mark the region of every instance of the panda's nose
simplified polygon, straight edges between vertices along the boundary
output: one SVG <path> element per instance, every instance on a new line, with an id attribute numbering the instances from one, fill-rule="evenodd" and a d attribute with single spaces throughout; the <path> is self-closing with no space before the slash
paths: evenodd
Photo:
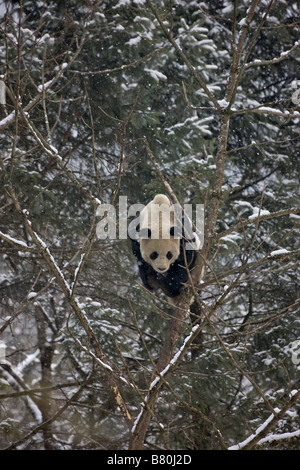
<path id="1" fill-rule="evenodd" d="M 157 267 L 158 270 L 162 272 L 163 272 L 167 269 L 163 267 L 162 268 L 158 267 Z"/>

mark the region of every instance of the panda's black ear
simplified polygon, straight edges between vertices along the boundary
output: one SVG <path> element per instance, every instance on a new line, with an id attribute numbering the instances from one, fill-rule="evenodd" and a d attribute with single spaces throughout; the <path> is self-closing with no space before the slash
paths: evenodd
<path id="1" fill-rule="evenodd" d="M 181 230 L 180 227 L 176 226 L 174 226 L 170 228 L 170 235 L 177 238 L 181 238 L 182 236 Z"/>
<path id="2" fill-rule="evenodd" d="M 140 238 L 145 239 L 151 238 L 151 230 L 148 228 L 144 228 L 140 230 L 139 234 Z"/>

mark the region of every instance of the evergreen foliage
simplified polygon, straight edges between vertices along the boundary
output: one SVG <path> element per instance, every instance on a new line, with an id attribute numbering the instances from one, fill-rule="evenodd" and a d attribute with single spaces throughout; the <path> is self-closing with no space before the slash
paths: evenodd
<path id="1" fill-rule="evenodd" d="M 6 86 L 6 102 L 0 105 L 0 338 L 5 346 L 5 355 L 0 356 L 0 448 L 35 449 L 129 449 L 132 424 L 113 391 L 117 389 L 128 412 L 135 421 L 154 388 L 153 373 L 174 313 L 163 294 L 157 299 L 139 285 L 138 272 L 127 240 L 96 239 L 97 207 L 102 203 L 113 204 L 118 215 L 119 196 L 128 196 L 128 205 L 147 202 L 156 194 L 167 190 L 149 154 L 149 147 L 157 165 L 181 203 L 204 204 L 208 216 L 215 190 L 222 117 L 230 113 L 225 165 L 216 227 L 198 294 L 198 307 L 186 316 L 176 350 L 183 352 L 161 386 L 144 442 L 144 449 L 224 449 L 242 442 L 265 422 L 274 410 L 288 409 L 284 415 L 277 413 L 271 434 L 263 435 L 256 448 L 299 449 L 299 407 L 293 397 L 299 397 L 299 366 L 296 354 L 300 347 L 299 256 L 299 174 L 299 102 L 291 97 L 300 85 L 299 11 L 297 2 L 218 1 L 76 0 L 54 2 L 4 1 L 0 6 L 0 75 Z M 250 5 L 256 4 L 238 66 L 233 63 L 234 51 L 243 32 Z M 241 74 L 230 108 L 225 96 L 231 74 L 239 65 Z M 187 343 L 194 325 L 200 325 L 201 332 Z M 214 98 L 215 104 L 200 85 L 199 76 Z M 170 37 L 166 35 L 153 12 L 152 4 Z M 173 39 L 188 62 L 175 49 L 169 38 Z M 277 437 L 287 432 L 287 440 Z"/>

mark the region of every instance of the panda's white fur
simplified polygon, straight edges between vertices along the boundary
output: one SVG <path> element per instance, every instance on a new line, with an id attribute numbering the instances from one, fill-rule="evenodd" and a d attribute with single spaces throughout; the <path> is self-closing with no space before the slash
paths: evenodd
<path id="1" fill-rule="evenodd" d="M 175 225 L 176 227 L 175 216 L 173 206 L 167 196 L 158 193 L 150 203 L 145 206 L 140 215 L 140 229 L 139 236 L 141 256 L 158 273 L 164 273 L 168 271 L 172 263 L 178 258 L 180 251 L 180 240 L 176 234 Z"/>

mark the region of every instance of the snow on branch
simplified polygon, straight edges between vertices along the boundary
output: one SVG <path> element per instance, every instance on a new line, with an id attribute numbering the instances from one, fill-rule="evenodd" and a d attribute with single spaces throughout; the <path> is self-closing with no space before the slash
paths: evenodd
<path id="1" fill-rule="evenodd" d="M 17 248 L 21 251 L 37 252 L 36 251 L 36 249 L 32 247 L 29 247 L 26 243 L 21 240 L 18 240 L 11 236 L 0 231 L 0 238 L 16 247 Z"/>
<path id="2" fill-rule="evenodd" d="M 190 333 L 185 339 L 181 347 L 173 357 L 169 363 L 159 375 L 151 382 L 149 390 L 150 390 L 156 386 L 159 381 L 160 380 L 167 374 L 171 367 L 175 366 L 178 361 L 180 360 L 186 349 L 194 337 L 200 327 L 201 326 L 197 325 L 192 328 L 192 329 Z"/>
<path id="3" fill-rule="evenodd" d="M 276 115 L 277 116 L 287 118 L 299 118 L 300 116 L 300 112 L 298 111 L 290 112 L 286 110 L 287 111 L 281 111 L 281 110 L 266 106 L 262 105 L 260 105 L 253 108 L 248 108 L 240 110 L 232 110 L 233 115 L 249 113 L 266 114 Z"/>
<path id="4" fill-rule="evenodd" d="M 267 60 L 261 60 L 257 59 L 252 62 L 250 62 L 245 65 L 245 69 L 247 69 L 251 67 L 256 66 L 271 65 L 279 62 L 285 59 L 286 58 L 300 46 L 300 40 L 299 40 L 295 42 L 295 43 L 290 49 L 286 51 L 281 53 L 279 57 Z"/>
<path id="5" fill-rule="evenodd" d="M 274 414 L 271 414 L 256 430 L 256 431 L 243 441 L 235 445 L 231 446 L 228 450 L 236 450 L 249 449 L 253 448 L 257 444 L 269 441 L 282 439 L 289 439 L 300 435 L 300 431 L 296 431 L 296 433 L 288 433 L 282 434 L 279 438 L 278 434 L 274 439 L 272 435 L 266 436 L 269 432 L 285 414 L 295 403 L 300 397 L 300 390 L 292 390 L 290 394 L 290 399 L 282 409 L 276 408 L 274 410 Z"/>
<path id="6" fill-rule="evenodd" d="M 217 235 L 217 239 L 221 239 L 229 235 L 230 233 L 235 232 L 240 229 L 242 229 L 246 226 L 256 222 L 259 220 L 261 222 L 267 220 L 292 214 L 300 214 L 300 207 L 296 207 L 288 209 L 271 213 L 266 213 L 262 215 L 258 213 L 254 217 L 250 216 L 252 218 L 249 218 L 240 222 L 236 225 L 224 231 Z"/>
<path id="7" fill-rule="evenodd" d="M 280 434 L 271 434 L 264 438 L 260 440 L 257 444 L 258 445 L 262 445 L 266 443 L 276 442 L 280 441 L 289 440 L 297 438 L 300 438 L 300 430 L 296 430 L 298 431 L 284 433 Z"/>
<path id="8" fill-rule="evenodd" d="M 56 278 L 60 279 L 62 285 L 63 284 L 65 292 L 69 293 L 70 296 L 71 294 L 71 289 L 68 283 L 65 278 L 63 273 L 57 264 L 47 245 L 46 244 L 36 232 L 32 230 L 31 236 L 33 235 L 34 240 L 35 242 L 44 253 L 44 258 L 46 258 L 47 263 L 52 270 L 56 276 Z"/>
<path id="9" fill-rule="evenodd" d="M 220 112 L 222 111 L 218 103 L 218 102 L 214 96 L 210 91 L 208 87 L 204 81 L 197 72 L 195 68 L 190 61 L 167 28 L 162 20 L 153 4 L 150 0 L 146 0 L 149 7 L 156 18 L 159 24 L 161 29 L 170 43 L 174 48 L 179 56 L 181 58 L 205 93 L 207 97 L 214 105 L 216 109 Z"/>
<path id="10" fill-rule="evenodd" d="M 37 90 L 38 91 L 35 97 L 22 109 L 23 113 L 28 113 L 32 109 L 43 99 L 45 92 L 50 91 L 53 86 L 72 65 L 82 50 L 86 40 L 87 34 L 87 30 L 83 35 L 79 45 L 77 49 L 72 56 L 68 62 L 63 62 L 59 68 L 55 76 L 46 83 L 38 85 Z M 14 122 L 16 115 L 15 111 L 12 111 L 10 114 L 0 121 L 0 130 L 2 130 Z M 10 89 L 6 86 L 6 91 L 9 96 L 16 105 L 16 99 L 12 94 Z"/>
<path id="11" fill-rule="evenodd" d="M 271 414 L 265 421 L 263 424 L 258 427 L 256 431 L 243 441 L 235 445 L 231 446 L 228 450 L 240 450 L 247 446 L 249 444 L 262 433 L 266 430 L 269 425 L 274 419 L 275 414 Z M 273 410 L 277 413 L 280 411 L 278 407 Z"/>
<path id="12" fill-rule="evenodd" d="M 165 378 L 167 374 L 180 360 L 185 353 L 187 348 L 197 334 L 201 326 L 198 324 L 193 327 L 188 335 L 185 339 L 182 345 L 179 350 L 175 353 L 173 357 L 164 369 L 152 381 L 149 388 L 149 395 L 145 399 L 142 405 L 141 410 L 136 419 L 132 428 L 132 433 L 134 433 L 140 420 L 142 417 L 144 411 L 148 412 L 148 403 L 151 398 L 151 393 L 156 389 L 161 387 L 164 382 Z"/>
<path id="13" fill-rule="evenodd" d="M 80 192 L 81 192 L 87 197 L 94 207 L 98 207 L 101 203 L 99 199 L 93 196 L 89 190 L 81 184 L 71 171 L 67 168 L 62 158 L 55 147 L 47 142 L 47 141 L 36 128 L 33 123 L 30 119 L 28 114 L 20 107 L 20 111 L 29 129 L 37 142 L 43 150 L 48 155 L 56 161 L 60 167 Z"/>

